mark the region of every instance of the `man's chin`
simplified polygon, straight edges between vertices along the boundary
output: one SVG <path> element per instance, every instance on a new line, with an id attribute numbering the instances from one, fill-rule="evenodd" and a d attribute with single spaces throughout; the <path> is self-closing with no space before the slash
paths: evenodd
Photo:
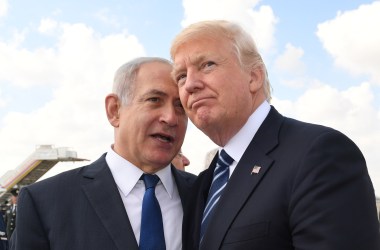
<path id="1" fill-rule="evenodd" d="M 168 155 L 164 155 L 155 157 L 151 160 L 152 164 L 156 166 L 157 168 L 161 169 L 169 165 L 174 157 L 176 155 L 166 154 Z"/>
<path id="2" fill-rule="evenodd" d="M 203 127 L 209 126 L 209 125 L 212 120 L 211 114 L 210 110 L 203 107 L 203 108 L 198 109 L 196 113 L 193 115 L 189 115 L 190 119 L 193 123 L 195 125 L 200 129 Z"/>
<path id="3" fill-rule="evenodd" d="M 196 119 L 192 120 L 193 124 L 199 129 L 203 131 L 203 130 L 207 130 L 211 125 L 211 120 L 209 116 L 204 115 L 202 116 L 197 116 Z"/>

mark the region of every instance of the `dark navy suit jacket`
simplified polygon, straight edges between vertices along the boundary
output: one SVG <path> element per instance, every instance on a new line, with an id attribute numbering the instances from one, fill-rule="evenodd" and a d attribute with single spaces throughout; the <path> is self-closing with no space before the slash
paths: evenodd
<path id="1" fill-rule="evenodd" d="M 118 189 L 103 155 L 100 159 L 87 166 L 62 173 L 58 175 L 22 188 L 18 200 L 18 209 L 16 229 L 10 243 L 11 249 L 24 250 L 45 250 L 49 249 L 60 250 L 106 250 L 120 249 L 138 250 L 138 245 Z M 192 174 L 177 170 L 172 165 L 172 173 L 175 179 L 182 202 L 185 200 L 190 187 L 195 178 Z"/>
<path id="2" fill-rule="evenodd" d="M 364 157 L 355 144 L 343 134 L 330 128 L 306 123 L 283 117 L 272 106 L 270 112 L 241 158 L 226 187 L 206 230 L 201 246 L 198 245 L 201 220 L 216 161 L 216 157 L 208 169 L 200 174 L 193 187 L 185 209 L 183 232 L 184 249 L 202 249 L 209 250 L 218 249 L 291 250 L 296 249 L 319 250 L 380 250 L 379 225 L 377 217 L 374 190 L 368 174 Z M 262 167 L 257 174 L 251 172 L 254 166 Z"/>
<path id="3" fill-rule="evenodd" d="M 4 220 L 3 213 L 4 212 L 0 211 L 0 250 L 7 250 L 8 248 L 8 242 L 6 232 L 6 228 Z"/>

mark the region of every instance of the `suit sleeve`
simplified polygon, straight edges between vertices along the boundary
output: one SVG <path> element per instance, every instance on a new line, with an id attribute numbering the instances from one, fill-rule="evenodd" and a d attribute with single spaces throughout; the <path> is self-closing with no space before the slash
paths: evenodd
<path id="1" fill-rule="evenodd" d="M 295 249 L 336 250 L 336 249 L 355 250 L 359 249 L 374 250 L 380 249 L 379 230 L 379 224 L 376 214 L 376 210 L 374 190 L 368 173 L 364 157 L 355 144 L 344 135 L 336 131 L 328 131 L 317 137 L 310 145 L 299 166 L 292 189 L 291 201 L 289 207 L 289 220 Z"/>
<path id="2" fill-rule="evenodd" d="M 27 187 L 21 190 L 18 199 L 18 207 L 17 212 L 16 227 L 11 239 L 10 244 L 10 250 L 24 250 L 31 249 L 46 250 L 50 249 L 48 239 L 42 224 L 40 214 L 43 211 L 38 211 L 35 203 L 30 192 Z"/>

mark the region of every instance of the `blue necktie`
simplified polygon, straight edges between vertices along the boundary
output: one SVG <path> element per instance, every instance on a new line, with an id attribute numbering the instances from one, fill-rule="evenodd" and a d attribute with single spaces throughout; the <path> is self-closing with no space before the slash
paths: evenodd
<path id="1" fill-rule="evenodd" d="M 222 150 L 217 161 L 216 167 L 213 174 L 213 178 L 209 192 L 205 209 L 204 210 L 201 225 L 200 243 L 202 241 L 205 231 L 213 212 L 213 210 L 219 200 L 220 196 L 221 196 L 229 178 L 229 167 L 234 160 L 223 150 Z"/>
<path id="2" fill-rule="evenodd" d="M 155 187 L 159 180 L 159 178 L 157 175 L 143 174 L 142 177 L 144 181 L 146 189 L 143 199 L 142 207 L 141 226 L 139 246 L 139 250 L 166 250 L 165 242 L 162 217 L 161 210 L 157 199 L 155 195 Z"/>

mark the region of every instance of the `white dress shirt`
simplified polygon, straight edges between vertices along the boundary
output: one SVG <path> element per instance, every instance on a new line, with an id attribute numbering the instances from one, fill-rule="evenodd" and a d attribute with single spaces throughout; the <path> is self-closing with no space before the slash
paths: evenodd
<path id="1" fill-rule="evenodd" d="M 253 138 L 261 125 L 267 116 L 270 110 L 270 106 L 268 102 L 264 101 L 255 111 L 248 119 L 244 126 L 240 129 L 238 133 L 233 137 L 230 140 L 224 147 L 224 149 L 234 160 L 230 167 L 230 176 L 231 176 L 242 156 L 248 147 Z"/>
<path id="2" fill-rule="evenodd" d="M 144 172 L 134 165 L 120 156 L 111 148 L 106 155 L 106 161 L 110 169 L 118 188 L 126 210 L 137 242 L 139 242 L 140 236 L 142 203 L 145 190 L 144 181 L 139 179 Z M 172 174 L 170 164 L 167 167 L 155 173 L 160 179 L 156 187 L 155 192 L 157 198 L 162 212 L 165 241 L 167 250 L 175 250 L 182 249 L 182 229 L 183 211 L 181 202 L 176 183 Z"/>

